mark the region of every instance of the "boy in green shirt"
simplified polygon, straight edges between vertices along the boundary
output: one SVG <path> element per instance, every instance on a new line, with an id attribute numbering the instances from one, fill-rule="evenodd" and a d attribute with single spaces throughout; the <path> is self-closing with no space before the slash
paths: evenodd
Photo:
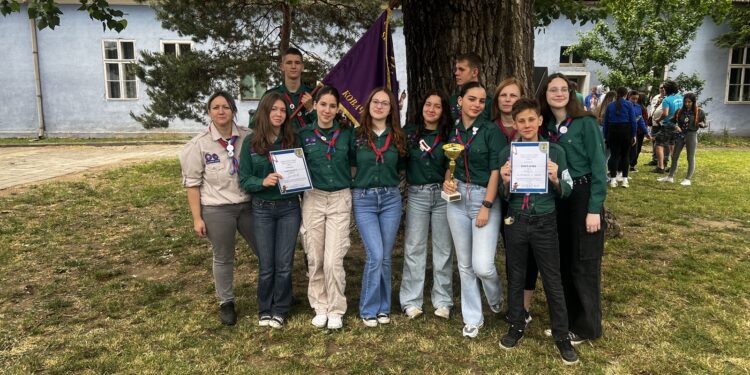
<path id="1" fill-rule="evenodd" d="M 568 172 L 564 149 L 556 144 L 548 143 L 549 149 L 547 165 L 549 186 L 546 193 L 527 194 L 511 192 L 510 183 L 512 168 L 510 161 L 510 154 L 514 143 L 500 151 L 500 161 L 503 165 L 500 170 L 502 180 L 498 189 L 498 194 L 509 202 L 509 212 L 505 219 L 506 257 L 509 285 L 508 301 L 510 326 L 508 332 L 500 341 L 500 346 L 504 349 L 513 349 L 522 338 L 526 327 L 526 313 L 523 303 L 523 298 L 529 249 L 533 252 L 534 258 L 541 273 L 545 292 L 548 302 L 552 331 L 558 349 L 565 364 L 573 364 L 578 362 L 578 357 L 568 337 L 568 319 L 560 272 L 560 260 L 555 207 L 555 199 L 566 197 L 572 191 L 573 182 Z M 513 126 L 521 137 L 521 142 L 541 142 L 538 131 L 543 122 L 538 103 L 534 99 L 521 98 L 513 106 Z"/>
<path id="2" fill-rule="evenodd" d="M 271 92 L 278 92 L 283 96 L 287 106 L 287 116 L 291 116 L 299 106 L 304 106 L 291 121 L 294 128 L 304 128 L 306 124 L 312 123 L 315 119 L 312 96 L 311 97 L 312 88 L 301 83 L 301 77 L 304 71 L 304 65 L 301 51 L 293 47 L 289 47 L 282 56 L 280 67 L 283 77 L 284 83 L 265 92 L 261 99 Z M 254 116 L 250 121 L 249 127 L 253 128 L 255 124 Z"/>

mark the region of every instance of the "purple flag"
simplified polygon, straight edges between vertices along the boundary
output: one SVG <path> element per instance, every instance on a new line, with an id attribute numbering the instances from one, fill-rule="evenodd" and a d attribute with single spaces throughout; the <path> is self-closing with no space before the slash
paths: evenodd
<path id="1" fill-rule="evenodd" d="M 361 113 L 364 109 L 364 103 L 372 90 L 381 86 L 387 87 L 393 92 L 395 97 L 398 98 L 398 83 L 396 78 L 395 61 L 389 19 L 392 11 L 388 8 L 332 69 L 323 80 L 324 84 L 335 87 L 339 92 L 341 96 L 340 110 L 358 127 Z"/>

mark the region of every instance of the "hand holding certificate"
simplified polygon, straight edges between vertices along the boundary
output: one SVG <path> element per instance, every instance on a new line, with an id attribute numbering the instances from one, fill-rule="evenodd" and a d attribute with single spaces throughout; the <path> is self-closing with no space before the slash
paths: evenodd
<path id="1" fill-rule="evenodd" d="M 303 151 L 300 147 L 295 149 L 279 150 L 270 152 L 272 164 L 275 172 L 281 176 L 279 179 L 278 184 L 281 194 L 287 194 L 299 192 L 313 189 Z"/>
<path id="2" fill-rule="evenodd" d="M 549 142 L 512 142 L 511 147 L 510 162 L 511 168 L 509 189 L 511 193 L 546 193 L 548 190 L 548 166 L 549 146 Z"/>

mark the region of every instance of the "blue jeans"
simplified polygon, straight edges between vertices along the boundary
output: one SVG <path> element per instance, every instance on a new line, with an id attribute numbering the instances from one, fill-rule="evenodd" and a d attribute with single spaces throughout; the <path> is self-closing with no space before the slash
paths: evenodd
<path id="1" fill-rule="evenodd" d="M 294 252 L 301 221 L 301 213 L 299 200 L 296 196 L 285 200 L 272 201 L 253 198 L 252 203 L 253 227 L 256 234 L 256 244 L 259 261 L 259 269 L 257 293 L 259 316 L 270 315 L 285 318 L 290 310 L 292 299 L 292 273 Z"/>
<path id="2" fill-rule="evenodd" d="M 466 184 L 457 180 L 457 191 L 462 194 L 461 200 L 448 203 L 447 213 L 450 229 L 456 250 L 457 260 L 461 285 L 461 307 L 464 324 L 478 325 L 483 322 L 482 305 L 478 279 L 481 283 L 490 306 L 496 306 L 502 304 L 502 294 L 501 283 L 495 265 L 495 257 L 501 217 L 499 199 L 496 198 L 490 211 L 488 223 L 480 228 L 476 226 L 476 219 L 486 192 L 486 188 L 472 184 Z"/>
<path id="3" fill-rule="evenodd" d="M 434 308 L 446 307 L 451 308 L 453 304 L 452 277 L 452 240 L 447 219 L 447 202 L 441 198 L 441 184 L 414 185 L 409 186 L 406 214 L 405 240 L 403 274 L 400 292 L 401 309 L 405 309 L 409 306 L 422 307 L 427 255 L 427 243 L 428 235 L 431 225 L 433 275 L 433 284 L 431 296 L 432 304 Z"/>
<path id="4" fill-rule="evenodd" d="M 361 318 L 371 318 L 380 313 L 390 314 L 391 302 L 391 276 L 392 250 L 400 222 L 401 212 L 401 196 L 398 187 L 382 187 L 363 189 L 357 188 L 352 191 L 352 200 L 355 220 L 366 251 L 366 259 L 363 274 L 359 308 Z"/>

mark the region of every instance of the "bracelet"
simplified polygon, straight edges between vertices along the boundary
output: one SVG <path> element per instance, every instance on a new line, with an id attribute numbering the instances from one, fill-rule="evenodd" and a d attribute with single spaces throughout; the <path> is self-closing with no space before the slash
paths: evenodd
<path id="1" fill-rule="evenodd" d="M 487 208 L 492 208 L 493 204 L 494 203 L 486 200 L 483 200 L 482 202 L 482 206 L 486 207 Z"/>

